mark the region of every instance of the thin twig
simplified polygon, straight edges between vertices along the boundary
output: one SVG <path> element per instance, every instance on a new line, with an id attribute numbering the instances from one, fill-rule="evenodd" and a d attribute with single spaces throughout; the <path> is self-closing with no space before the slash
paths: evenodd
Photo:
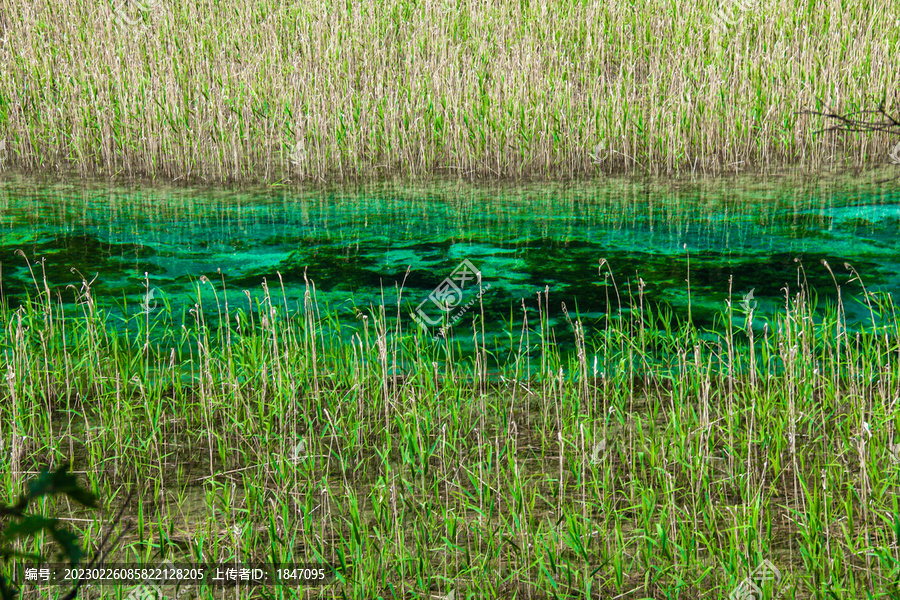
<path id="1" fill-rule="evenodd" d="M 893 134 L 900 134 L 900 122 L 886 111 L 883 101 L 876 110 L 862 110 L 841 114 L 829 108 L 824 112 L 809 110 L 798 111 L 796 114 L 819 116 L 838 121 L 836 125 L 814 132 L 814 134 L 831 131 L 858 132 L 879 132 Z M 873 115 L 881 116 L 879 120 L 866 118 Z M 826 105 L 823 101 L 817 98 L 821 104 Z"/>

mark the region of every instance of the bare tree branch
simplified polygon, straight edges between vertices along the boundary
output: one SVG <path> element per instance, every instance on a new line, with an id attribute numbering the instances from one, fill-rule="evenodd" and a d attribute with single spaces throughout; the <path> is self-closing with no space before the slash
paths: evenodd
<path id="1" fill-rule="evenodd" d="M 853 132 L 877 132 L 900 135 L 900 121 L 886 111 L 883 101 L 876 110 L 863 110 L 842 114 L 830 109 L 823 112 L 808 110 L 799 111 L 795 114 L 819 116 L 837 121 L 836 125 L 814 132 L 816 134 L 830 131 Z M 826 105 L 823 101 L 817 98 L 821 104 Z"/>
<path id="2" fill-rule="evenodd" d="M 890 135 L 900 135 L 900 121 L 886 111 L 884 100 L 879 105 L 877 110 L 862 110 L 841 114 L 829 108 L 824 112 L 809 110 L 798 111 L 794 114 L 819 116 L 836 121 L 835 125 L 813 132 L 815 134 L 826 132 L 869 132 L 886 133 Z M 900 164 L 900 141 L 894 147 L 889 155 L 889 159 L 892 164 Z M 875 182 L 880 184 L 896 180 L 899 176 Z M 820 104 L 826 107 L 826 103 L 817 97 Z"/>

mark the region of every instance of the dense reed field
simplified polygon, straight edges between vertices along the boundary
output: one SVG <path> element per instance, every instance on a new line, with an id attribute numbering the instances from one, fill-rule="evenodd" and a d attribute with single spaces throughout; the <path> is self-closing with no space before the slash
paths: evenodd
<path id="1" fill-rule="evenodd" d="M 16 310 L 2 306 L 2 491 L 11 498 L 36 469 L 69 460 L 113 514 L 132 487 L 138 496 L 123 520 L 135 527 L 117 549 L 131 559 L 328 561 L 337 567 L 338 577 L 326 588 L 275 588 L 258 597 L 413 598 L 725 598 L 766 559 L 778 569 L 780 598 L 897 598 L 900 573 L 900 405 L 900 323 L 889 295 L 866 293 L 864 279 L 849 265 L 817 265 L 833 273 L 838 302 L 819 306 L 799 263 L 796 282 L 785 287 L 783 308 L 764 318 L 744 296 L 727 303 L 714 329 L 700 332 L 689 320 L 644 300 L 641 281 L 616 284 L 615 264 L 601 263 L 597 278 L 607 286 L 609 305 L 603 326 L 588 331 L 573 312 L 568 323 L 577 341 L 570 349 L 557 346 L 543 310 L 511 319 L 507 347 L 485 346 L 482 310 L 474 310 L 452 335 L 476 342 L 474 352 L 426 335 L 409 320 L 403 290 L 386 290 L 382 304 L 362 307 L 355 323 L 341 323 L 320 308 L 312 281 L 303 302 L 288 305 L 277 281 L 236 299 L 217 281 L 199 280 L 197 308 L 168 321 L 145 310 L 131 335 L 114 334 L 88 280 L 54 295 L 37 264 L 31 298 Z M 96 544 L 102 523 L 77 512 L 71 525 Z M 862 301 L 870 318 L 863 324 L 847 324 L 843 305 Z M 217 327 L 210 326 L 203 298 L 214 298 Z M 46 511 L 68 517 L 72 507 L 47 502 Z M 186 596 L 217 597 L 221 592 L 194 589 Z M 552 294 L 543 292 L 539 306 L 553 304 Z"/>
<path id="2" fill-rule="evenodd" d="M 698 174 L 798 165 L 813 168 L 886 163 L 893 141 L 883 134 L 812 135 L 827 123 L 796 111 L 831 107 L 842 112 L 874 108 L 883 100 L 896 112 L 900 5 L 884 0 L 770 0 L 485 2 L 476 0 L 279 1 L 59 0 L 1 0 L 0 5 L 0 167 L 109 176 L 122 175 L 217 182 L 279 182 L 365 178 L 447 176 L 531 178 L 576 176 L 610 172 Z"/>

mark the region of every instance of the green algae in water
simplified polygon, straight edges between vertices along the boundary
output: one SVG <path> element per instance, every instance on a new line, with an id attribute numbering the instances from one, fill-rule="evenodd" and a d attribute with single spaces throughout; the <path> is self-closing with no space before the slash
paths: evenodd
<path id="1" fill-rule="evenodd" d="M 233 311 L 257 314 L 263 281 L 283 311 L 303 313 L 308 281 L 314 284 L 317 302 L 340 318 L 345 337 L 359 330 L 358 312 L 384 303 L 394 315 L 399 294 L 402 314 L 432 311 L 425 324 L 456 318 L 452 340 L 464 347 L 472 343 L 472 319 L 483 312 L 489 346 L 515 343 L 527 315 L 533 343 L 538 330 L 538 296 L 547 292 L 546 318 L 563 348 L 574 340 L 568 320 L 580 315 L 588 335 L 602 329 L 608 316 L 639 305 L 671 307 L 674 318 L 690 318 L 701 330 L 714 328 L 729 298 L 735 307 L 752 291 L 758 328 L 803 284 L 811 288 L 821 304 L 837 301 L 835 283 L 825 264 L 829 264 L 842 288 L 849 323 L 867 321 L 868 309 L 847 299 L 862 291 L 843 264 L 852 263 L 871 292 L 893 292 L 900 283 L 900 196 L 897 189 L 870 184 L 703 184 L 673 187 L 637 182 L 616 182 L 603 186 L 553 186 L 484 188 L 448 185 L 425 189 L 379 186 L 300 192 L 257 190 L 236 192 L 138 187 L 128 190 L 93 185 L 49 186 L 19 181 L 0 185 L 2 282 L 5 302 L 14 309 L 46 279 L 52 294 L 74 311 L 81 278 L 92 281 L 92 294 L 118 331 L 129 333 L 139 319 L 175 323 L 197 303 L 210 326 L 216 326 L 221 312 L 211 286 Z M 434 294 L 465 261 L 481 273 L 481 297 L 460 316 L 460 308 L 478 299 L 478 288 L 469 286 L 443 298 L 455 301 L 454 310 L 443 314 Z M 439 325 L 426 326 L 428 336 L 439 334 Z"/>

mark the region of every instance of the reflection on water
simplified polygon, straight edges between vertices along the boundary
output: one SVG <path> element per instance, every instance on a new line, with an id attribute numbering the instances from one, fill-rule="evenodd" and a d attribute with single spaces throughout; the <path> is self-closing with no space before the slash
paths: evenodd
<path id="1" fill-rule="evenodd" d="M 804 183 L 795 181 L 736 182 L 677 185 L 629 181 L 577 186 L 550 185 L 492 188 L 442 184 L 422 188 L 375 186 L 302 192 L 255 190 L 238 192 L 158 187 L 111 188 L 94 185 L 45 185 L 22 180 L 0 183 L 0 257 L 4 299 L 14 307 L 44 278 L 66 303 L 74 304 L 82 276 L 93 281 L 94 296 L 124 328 L 134 315 L 178 315 L 194 305 L 202 275 L 213 281 L 232 309 L 250 307 L 245 289 L 258 299 L 264 280 L 290 311 L 302 310 L 306 278 L 314 283 L 320 309 L 338 313 L 346 325 L 354 326 L 354 307 L 396 303 L 399 286 L 404 313 L 420 311 L 425 326 L 472 305 L 453 327 L 456 338 L 471 339 L 471 318 L 483 309 L 487 331 L 520 330 L 523 310 L 537 311 L 538 295 L 548 291 L 550 320 L 562 342 L 571 335 L 562 306 L 583 318 L 588 333 L 601 325 L 608 308 L 642 291 L 644 302 L 669 304 L 678 316 L 687 316 L 690 290 L 691 318 L 702 327 L 713 327 L 713 314 L 724 306 L 731 287 L 734 306 L 753 304 L 761 318 L 785 303 L 785 288 L 795 291 L 804 277 L 822 303 L 836 297 L 835 282 L 822 261 L 829 263 L 845 298 L 859 290 L 843 263 L 852 263 L 870 290 L 895 291 L 900 283 L 900 194 L 896 183 L 881 186 L 863 182 Z M 201 285 L 201 302 L 217 313 L 211 286 Z M 869 316 L 856 302 L 846 302 L 850 320 Z M 458 273 L 466 262 L 482 273 L 480 281 Z M 434 302 L 454 303 L 456 311 L 444 314 Z"/>

